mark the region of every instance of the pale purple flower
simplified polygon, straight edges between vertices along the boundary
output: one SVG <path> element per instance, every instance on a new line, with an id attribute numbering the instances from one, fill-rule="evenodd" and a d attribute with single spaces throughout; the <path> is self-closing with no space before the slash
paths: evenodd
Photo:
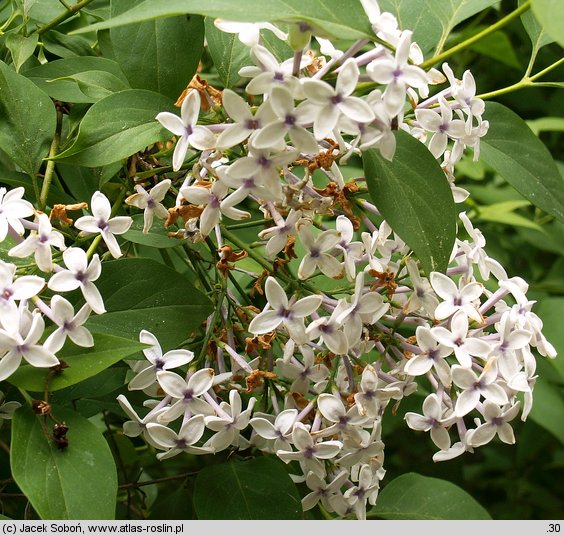
<path id="1" fill-rule="evenodd" d="M 31 203 L 22 198 L 26 190 L 22 187 L 18 187 L 9 191 L 4 187 L 0 187 L 0 242 L 6 238 L 10 226 L 17 234 L 22 235 L 25 229 L 19 220 L 33 215 L 35 211 Z"/>
<path id="2" fill-rule="evenodd" d="M 435 319 L 442 320 L 448 318 L 456 312 L 462 310 L 470 318 L 478 322 L 482 322 L 482 318 L 476 307 L 475 302 L 479 299 L 483 292 L 483 284 L 476 282 L 471 282 L 464 284 L 461 279 L 458 288 L 453 280 L 441 273 L 437 272 L 432 272 L 430 276 L 430 282 L 437 295 L 444 300 L 435 310 Z"/>
<path id="3" fill-rule="evenodd" d="M 178 171 L 182 165 L 189 147 L 191 146 L 198 150 L 205 150 L 213 148 L 215 144 L 215 138 L 212 132 L 207 128 L 197 124 L 201 102 L 200 96 L 197 91 L 191 90 L 182 102 L 181 111 L 181 118 L 169 112 L 161 112 L 155 118 L 168 130 L 180 137 L 176 145 L 173 155 L 173 170 Z"/>
<path id="4" fill-rule="evenodd" d="M 143 233 L 147 234 L 152 226 L 155 214 L 159 219 L 166 219 L 168 216 L 168 211 L 161 202 L 170 188 L 171 184 L 171 179 L 165 179 L 157 184 L 148 192 L 139 184 L 135 186 L 136 193 L 128 197 L 125 201 L 128 204 L 144 210 L 144 222 Z"/>
<path id="5" fill-rule="evenodd" d="M 49 336 L 44 343 L 45 347 L 55 353 L 63 347 L 66 340 L 67 336 L 77 345 L 83 347 L 90 347 L 94 346 L 94 341 L 90 332 L 83 325 L 89 317 L 91 310 L 90 306 L 86 303 L 75 315 L 73 306 L 64 298 L 56 294 L 52 299 L 50 304 L 52 312 L 52 319 L 58 327 Z"/>
<path id="6" fill-rule="evenodd" d="M 126 232 L 130 227 L 132 223 L 132 219 L 128 216 L 121 216 L 111 217 L 111 206 L 107 197 L 102 193 L 98 191 L 93 194 L 91 201 L 91 209 L 94 216 L 84 216 L 76 220 L 75 227 L 87 234 L 95 234 L 100 233 L 110 252 L 115 259 L 123 256 L 115 235 L 120 235 Z"/>
<path id="7" fill-rule="evenodd" d="M 497 435 L 503 443 L 510 444 L 515 444 L 515 439 L 513 429 L 508 423 L 517 416 L 519 409 L 519 402 L 516 403 L 504 410 L 497 404 L 486 400 L 484 403 L 483 412 L 485 423 L 468 432 L 466 439 L 469 445 L 473 447 L 481 446 L 488 443 Z"/>

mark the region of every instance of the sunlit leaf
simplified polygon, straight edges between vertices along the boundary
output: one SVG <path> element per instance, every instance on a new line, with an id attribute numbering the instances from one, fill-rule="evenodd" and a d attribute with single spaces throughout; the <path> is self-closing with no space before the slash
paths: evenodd
<path id="1" fill-rule="evenodd" d="M 380 493 L 376 505 L 369 513 L 369 517 L 376 517 L 392 520 L 453 520 L 491 519 L 488 513 L 474 498 L 459 487 L 445 480 L 423 476 L 415 473 L 408 473 L 400 476 L 387 484 Z"/>
<path id="2" fill-rule="evenodd" d="M 35 415 L 28 407 L 17 409 L 12 422 L 11 469 L 14 479 L 41 519 L 61 520 L 70 519 L 114 519 L 117 488 L 117 474 L 112 454 L 101 432 L 89 421 L 75 412 L 65 408 L 55 406 L 51 410 L 58 420 L 64 422 L 69 429 L 67 434 L 68 448 L 59 449 L 52 436 L 53 422 L 45 417 Z"/>
<path id="3" fill-rule="evenodd" d="M 403 131 L 396 132 L 397 145 L 394 157 L 391 162 L 383 158 L 377 150 L 366 150 L 363 155 L 364 169 L 370 196 L 382 215 L 395 231 L 410 247 L 421 261 L 425 272 L 445 271 L 454 245 L 456 214 L 451 190 L 445 175 L 437 161 L 423 144 Z"/>

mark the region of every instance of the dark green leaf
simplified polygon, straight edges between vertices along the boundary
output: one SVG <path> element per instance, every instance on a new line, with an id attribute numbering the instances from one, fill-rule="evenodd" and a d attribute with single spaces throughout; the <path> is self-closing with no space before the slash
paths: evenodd
<path id="1" fill-rule="evenodd" d="M 532 7 L 533 13 L 544 29 L 548 34 L 562 46 L 564 47 L 564 34 L 562 30 L 564 26 L 564 3 L 560 0 L 532 0 Z"/>
<path id="2" fill-rule="evenodd" d="M 521 17 L 523 25 L 530 39 L 533 46 L 533 50 L 537 50 L 544 46 L 553 42 L 555 40 L 549 35 L 548 35 L 541 24 L 534 15 L 533 10 L 529 9 Z M 523 4 L 525 0 L 520 0 L 519 5 Z"/>
<path id="3" fill-rule="evenodd" d="M 206 467 L 199 472 L 195 482 L 194 493 L 194 506 L 198 519 L 295 519 L 302 519 L 302 507 L 296 487 L 280 460 L 268 457 L 261 457 L 242 462 L 235 461 Z"/>
<path id="4" fill-rule="evenodd" d="M 115 57 L 133 88 L 146 89 L 160 93 L 175 101 L 187 86 L 195 73 L 203 50 L 204 36 L 204 25 L 201 16 L 182 16 L 164 18 L 111 29 L 110 38 Z M 136 5 L 136 0 L 113 0 L 111 14 L 114 17 Z"/>
<path id="5" fill-rule="evenodd" d="M 56 156 L 55 160 L 78 164 L 88 167 L 97 167 L 112 163 L 128 157 L 136 152 L 144 149 L 152 143 L 168 139 L 171 135 L 155 118 L 160 111 L 172 111 L 172 102 L 162 95 L 147 90 L 131 89 L 112 94 L 95 103 L 87 112 L 81 122 L 77 138 L 71 146 Z"/>
<path id="6" fill-rule="evenodd" d="M 377 517 L 390 520 L 452 520 L 491 519 L 488 513 L 473 497 L 457 486 L 445 480 L 427 477 L 414 473 L 408 473 L 400 476 L 386 485 L 379 495 L 376 506 L 369 513 L 369 517 Z"/>
<path id="7" fill-rule="evenodd" d="M 249 9 L 248 0 L 167 0 L 167 2 L 155 2 L 151 0 L 145 0 L 126 12 L 114 18 L 76 31 L 78 33 L 132 24 L 154 19 L 190 13 L 236 21 L 253 22 L 270 21 L 299 22 L 304 21 L 323 29 L 329 34 L 340 38 L 353 39 L 373 36 L 369 22 L 358 0 L 344 0 L 328 3 L 321 0 L 271 0 L 260 4 L 260 9 Z"/>
<path id="8" fill-rule="evenodd" d="M 50 145 L 55 132 L 56 120 L 56 113 L 54 105 L 50 98 L 25 77 L 16 73 L 4 63 L 0 61 L 0 145 L 5 153 L 21 168 L 30 175 L 34 175 L 38 172 L 43 160 L 48 154 Z"/>
<path id="9" fill-rule="evenodd" d="M 403 131 L 396 132 L 397 146 L 393 161 L 385 160 L 377 150 L 368 150 L 363 155 L 364 170 L 371 198 L 393 230 L 407 243 L 421 261 L 424 270 L 428 273 L 432 271 L 445 271 L 455 241 L 456 225 L 456 214 L 451 190 L 446 177 L 437 161 L 422 143 Z"/>
<path id="10" fill-rule="evenodd" d="M 564 360 L 562 356 L 564 356 L 564 331 L 562 328 L 562 320 L 564 317 L 564 297 L 548 297 L 539 302 L 536 312 L 543 322 L 543 333 L 551 344 L 553 344 L 559 354 L 558 358 L 549 361 L 558 371 L 563 381 L 564 379 Z M 561 276 L 564 274 L 560 269 L 559 271 Z"/>
<path id="11" fill-rule="evenodd" d="M 153 260 L 137 258 L 129 258 L 106 262 L 101 276 L 96 283 L 104 299 L 108 313 L 90 318 L 88 324 L 89 328 L 137 340 L 141 330 L 146 329 L 155 335 L 165 350 L 174 348 L 188 337 L 212 311 L 211 303 L 206 296 L 199 292 L 185 276 Z"/>
<path id="12" fill-rule="evenodd" d="M 106 71 L 95 71 L 93 70 L 79 73 L 59 78 L 52 80 L 53 82 L 67 80 L 74 82 L 78 85 L 79 90 L 93 103 L 113 93 L 129 89 L 129 85 L 114 75 Z"/>
<path id="13" fill-rule="evenodd" d="M 89 202 L 94 192 L 101 189 L 104 184 L 119 171 L 121 167 L 121 163 L 116 163 L 94 168 L 88 168 L 60 162 L 56 166 L 66 187 L 72 195 L 75 202 Z"/>
<path id="14" fill-rule="evenodd" d="M 564 181 L 551 155 L 545 146 L 532 132 L 523 120 L 511 110 L 498 103 L 491 102 L 487 104 L 485 117 L 489 122 L 489 129 L 487 135 L 481 140 L 481 156 L 483 160 L 525 197 L 538 207 L 561 220 L 564 220 Z"/>
<path id="15" fill-rule="evenodd" d="M 112 74 L 126 84 L 128 83 L 118 64 L 110 59 L 95 57 L 73 57 L 53 61 L 26 71 L 23 74 L 54 99 L 74 103 L 89 103 L 93 100 L 82 92 L 75 81 L 65 78 L 90 71 L 103 71 Z"/>
<path id="16" fill-rule="evenodd" d="M 123 238 L 131 242 L 145 245 L 160 249 L 163 248 L 169 248 L 179 246 L 182 242 L 177 239 L 169 237 L 166 229 L 165 229 L 161 220 L 155 219 L 152 227 L 147 235 L 143 233 L 144 219 L 142 214 L 133 217 L 133 223 L 128 231 L 123 234 Z"/>
<path id="17" fill-rule="evenodd" d="M 6 47 L 10 50 L 15 68 L 17 73 L 27 59 L 32 56 L 38 42 L 38 35 L 34 34 L 28 37 L 23 36 L 19 34 L 15 34 L 11 33 L 6 36 Z"/>
<path id="18" fill-rule="evenodd" d="M 55 391 L 73 385 L 97 374 L 122 359 L 129 357 L 146 347 L 138 341 L 138 335 L 132 340 L 105 334 L 93 334 L 95 344 L 93 348 L 84 348 L 78 347 L 68 340 L 63 350 L 57 353 L 57 357 L 69 366 L 53 376 L 49 384 L 49 391 Z M 23 365 L 9 378 L 9 382 L 21 388 L 36 392 L 42 392 L 45 388 L 47 379 L 50 374 L 50 369 L 38 368 L 28 365 Z"/>
<path id="19" fill-rule="evenodd" d="M 216 28 L 212 18 L 206 16 L 205 23 L 205 33 L 209 51 L 222 83 L 224 87 L 231 88 L 237 85 L 241 79 L 237 72 L 243 67 L 247 65 L 252 65 L 249 53 L 249 48 L 242 43 L 238 38 L 237 34 L 224 32 Z"/>
<path id="20" fill-rule="evenodd" d="M 34 195 L 33 183 L 30 177 L 20 172 L 3 170 L 0 175 L 0 183 L 14 187 L 24 186 L 26 192 L 25 197 L 27 199 L 32 199 Z M 47 200 L 48 205 L 53 206 L 55 203 L 70 204 L 74 201 L 72 197 L 65 193 L 56 185 L 52 183 Z"/>
<path id="21" fill-rule="evenodd" d="M 441 50 L 452 30 L 456 25 L 477 13 L 497 3 L 499 0 L 411 0 L 407 1 L 401 0 L 379 0 L 380 10 L 390 12 L 398 18 L 400 29 L 413 31 L 413 41 L 416 41 L 424 53 L 434 50 L 437 52 Z"/>
<path id="22" fill-rule="evenodd" d="M 45 50 L 61 58 L 70 58 L 80 56 L 93 56 L 96 52 L 93 46 L 88 40 L 81 36 L 70 36 L 54 30 L 50 31 L 42 35 L 42 40 Z"/>
<path id="23" fill-rule="evenodd" d="M 75 412 L 65 408 L 54 406 L 53 415 L 68 426 L 68 447 L 60 450 L 51 437 L 52 422 L 43 417 L 37 416 L 28 408 L 21 408 L 15 413 L 12 423 L 11 468 L 14 479 L 41 519 L 114 519 L 117 488 L 117 478 L 115 464 L 110 450 L 101 432 L 90 422 Z"/>
<path id="24" fill-rule="evenodd" d="M 515 51 L 514 46 L 505 32 L 501 31 L 497 31 L 481 39 L 472 45 L 471 49 L 483 55 L 491 58 L 504 64 L 517 69 L 521 69 L 521 63 Z M 473 33 L 477 33 L 478 29 L 473 29 Z"/>

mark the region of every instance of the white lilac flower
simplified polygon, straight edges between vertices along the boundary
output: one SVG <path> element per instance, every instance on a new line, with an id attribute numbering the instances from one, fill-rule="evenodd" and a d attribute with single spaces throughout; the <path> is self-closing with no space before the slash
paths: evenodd
<path id="1" fill-rule="evenodd" d="M 321 140 L 331 135 L 332 131 L 338 127 L 339 120 L 342 114 L 355 122 L 370 123 L 375 117 L 374 113 L 369 105 L 364 100 L 351 95 L 356 88 L 359 75 L 358 65 L 350 58 L 343 66 L 338 75 L 335 88 L 320 80 L 304 79 L 303 84 L 303 90 L 308 100 L 299 105 L 297 110 L 303 117 L 303 122 L 313 122 L 313 132 L 316 139 Z"/>
<path id="2" fill-rule="evenodd" d="M 409 58 L 412 32 L 405 30 L 402 34 L 397 45 L 394 57 L 382 58 L 375 59 L 367 67 L 367 73 L 376 82 L 387 85 L 383 95 L 383 98 L 390 112 L 395 115 L 400 114 L 403 110 L 405 104 L 407 87 L 412 87 L 421 89 L 427 87 L 427 77 L 425 71 L 419 67 L 409 64 Z"/>
<path id="3" fill-rule="evenodd" d="M 355 290 L 350 302 L 344 300 L 339 302 L 337 308 L 339 312 L 336 319 L 342 325 L 350 347 L 354 346 L 361 340 L 363 323 L 372 324 L 379 320 L 388 310 L 390 305 L 384 301 L 381 295 L 376 292 L 366 292 L 364 288 L 364 272 L 360 272 L 356 277 L 355 286 Z"/>
<path id="4" fill-rule="evenodd" d="M 222 205 L 222 201 L 228 193 L 229 186 L 217 179 L 209 188 L 201 185 L 190 186 L 181 188 L 181 195 L 189 202 L 195 205 L 205 206 L 200 216 L 200 231 L 203 236 L 207 236 L 219 222 L 222 214 L 234 220 L 242 220 L 250 217 L 249 213 L 227 205 Z"/>
<path id="5" fill-rule="evenodd" d="M 513 429 L 508 423 L 517 416 L 519 409 L 519 402 L 516 403 L 504 410 L 497 404 L 486 400 L 484 403 L 483 412 L 485 423 L 468 432 L 466 439 L 469 445 L 473 447 L 481 446 L 490 442 L 497 434 L 501 441 L 507 444 L 515 444 L 515 439 Z"/>
<path id="6" fill-rule="evenodd" d="M 329 512 L 335 511 L 329 499 L 334 495 L 340 494 L 340 490 L 348 479 L 349 475 L 348 471 L 340 471 L 330 482 L 326 482 L 326 480 L 321 478 L 313 472 L 309 472 L 306 478 L 305 482 L 308 488 L 312 491 L 302 498 L 302 507 L 305 512 L 313 508 L 321 501 L 322 506 Z"/>
<path id="7" fill-rule="evenodd" d="M 450 410 L 445 408 L 437 394 L 433 393 L 426 397 L 422 407 L 423 415 L 412 412 L 407 412 L 404 417 L 409 427 L 414 430 L 430 432 L 431 439 L 439 449 L 447 451 L 450 448 L 451 442 L 447 428 L 456 422 L 457 418 Z"/>
<path id="8" fill-rule="evenodd" d="M 35 261 L 40 270 L 50 273 L 53 269 L 52 254 L 51 247 L 53 246 L 61 250 L 65 249 L 64 237 L 60 232 L 53 230 L 51 224 L 47 215 L 43 213 L 37 213 L 36 217 L 38 221 L 38 231 L 32 230 L 26 239 L 22 242 L 9 250 L 8 255 L 15 257 L 24 258 L 34 253 Z"/>
<path id="9" fill-rule="evenodd" d="M 51 333 L 44 343 L 45 347 L 55 353 L 63 347 L 67 336 L 77 345 L 83 347 L 90 347 L 94 346 L 94 341 L 90 332 L 83 325 L 89 317 L 91 310 L 90 306 L 86 303 L 75 315 L 73 306 L 64 298 L 56 294 L 52 299 L 50 304 L 52 312 L 52 319 L 58 327 L 56 330 Z"/>
<path id="10" fill-rule="evenodd" d="M 16 301 L 26 300 L 36 295 L 41 291 L 45 284 L 45 280 L 38 276 L 22 276 L 14 278 L 16 271 L 16 265 L 0 260 L 0 323 L 7 331 L 18 331 L 19 315 L 17 308 Z"/>
<path id="11" fill-rule="evenodd" d="M 428 148 L 435 158 L 439 158 L 446 151 L 448 139 L 459 139 L 463 137 L 465 133 L 465 122 L 459 119 L 453 119 L 452 110 L 451 106 L 449 106 L 444 98 L 439 98 L 440 109 L 440 113 L 432 109 L 417 109 L 415 112 L 416 118 L 420 125 L 427 131 L 433 133 L 428 145 Z"/>
<path id="12" fill-rule="evenodd" d="M 248 331 L 256 335 L 267 333 L 274 330 L 281 324 L 287 328 L 291 336 L 296 332 L 297 335 L 304 331 L 303 319 L 311 314 L 318 309 L 322 302 L 322 297 L 317 295 L 312 295 L 296 300 L 289 301 L 287 295 L 280 285 L 277 280 L 270 276 L 266 280 L 265 287 L 265 291 L 267 302 L 265 309 L 254 318 L 249 325 Z"/>
<path id="13" fill-rule="evenodd" d="M 276 37 L 284 42 L 287 39 L 288 35 L 272 24 L 267 22 L 236 22 L 217 18 L 214 21 L 214 25 L 220 30 L 227 33 L 237 33 L 240 41 L 251 48 L 259 44 L 261 30 L 265 29 L 273 32 Z"/>
<path id="14" fill-rule="evenodd" d="M 431 335 L 442 345 L 453 350 L 456 358 L 463 367 L 470 368 L 473 361 L 471 356 L 487 358 L 493 349 L 493 345 L 488 341 L 475 337 L 469 336 L 468 331 L 468 318 L 464 311 L 457 311 L 453 316 L 450 323 L 450 330 L 442 326 L 435 327 L 431 328 Z"/>
<path id="15" fill-rule="evenodd" d="M 369 464 L 363 464 L 360 468 L 357 485 L 350 486 L 343 494 L 344 498 L 355 513 L 358 520 L 366 520 L 366 503 L 375 504 L 378 495 L 380 484 L 380 479 L 378 471 L 374 472 Z"/>
<path id="16" fill-rule="evenodd" d="M 448 388 L 451 384 L 450 365 L 446 362 L 445 357 L 451 355 L 453 350 L 451 346 L 447 346 L 439 343 L 433 335 L 430 328 L 426 326 L 418 326 L 416 329 L 416 336 L 417 344 L 421 350 L 421 353 L 413 357 L 406 362 L 404 369 L 405 373 L 412 376 L 417 376 L 425 374 L 433 368 L 442 384 Z"/>
<path id="17" fill-rule="evenodd" d="M 324 344 L 329 351 L 337 355 L 343 355 L 348 352 L 349 346 L 347 338 L 343 330 L 342 323 L 338 321 L 339 312 L 336 308 L 330 316 L 323 316 L 312 321 L 308 326 L 306 330 L 306 335 L 312 340 L 317 340 L 319 345 Z"/>
<path id="18" fill-rule="evenodd" d="M 63 253 L 63 259 L 67 268 L 59 271 L 52 276 L 48 283 L 48 288 L 57 292 L 68 292 L 80 288 L 85 299 L 94 312 L 101 314 L 105 312 L 102 296 L 96 287 L 93 282 L 97 280 L 101 274 L 101 263 L 98 255 L 94 254 L 89 264 L 86 252 L 79 248 L 72 247 L 67 249 Z"/>
<path id="19" fill-rule="evenodd" d="M 363 371 L 358 391 L 354 396 L 355 403 L 358 406 L 360 415 L 365 415 L 373 419 L 378 419 L 387 402 L 392 398 L 396 397 L 402 393 L 398 386 L 388 385 L 379 381 L 376 369 L 371 365 L 367 365 Z"/>
<path id="20" fill-rule="evenodd" d="M 489 360 L 484 367 L 482 372 L 479 377 L 472 369 L 456 365 L 452 366 L 452 375 L 454 384 L 464 390 L 458 396 L 455 407 L 455 413 L 457 417 L 463 417 L 475 409 L 482 395 L 487 400 L 498 405 L 504 405 L 509 401 L 506 393 L 502 387 L 497 383 L 498 379 L 497 357 Z"/>
<path id="21" fill-rule="evenodd" d="M 430 315 L 433 315 L 439 302 L 427 278 L 421 277 L 418 266 L 413 259 L 408 259 L 406 263 L 411 282 L 413 286 L 413 293 L 411 294 L 408 302 L 404 308 L 404 311 L 411 312 L 422 310 Z"/>
<path id="22" fill-rule="evenodd" d="M 160 422 L 171 422 L 189 410 L 192 414 L 213 415 L 213 410 L 209 404 L 198 398 L 210 389 L 214 382 L 214 369 L 206 368 L 197 371 L 190 375 L 187 381 L 177 374 L 173 372 L 164 370 L 157 372 L 157 380 L 160 386 L 165 393 L 177 400 L 167 409 L 160 414 L 158 420 Z"/>
<path id="23" fill-rule="evenodd" d="M 55 354 L 42 345 L 38 343 L 44 331 L 45 325 L 42 315 L 38 312 L 31 314 L 24 310 L 19 316 L 19 329 L 8 332 L 4 330 L 0 330 L 0 381 L 7 379 L 17 370 L 23 358 L 34 367 L 45 368 L 51 367 L 60 363 Z"/>
<path id="24" fill-rule="evenodd" d="M 323 460 L 335 458 L 343 446 L 342 442 L 333 440 L 323 442 L 314 440 L 306 426 L 300 422 L 295 422 L 292 434 L 292 442 L 296 450 L 292 451 L 281 450 L 277 451 L 277 456 L 286 463 L 293 461 L 298 461 L 305 475 L 312 472 L 321 478 L 325 478 L 326 472 Z"/>
<path id="25" fill-rule="evenodd" d="M 170 350 L 163 355 L 160 344 L 155 336 L 147 330 L 142 330 L 139 335 L 139 341 L 150 346 L 142 351 L 149 364 L 140 371 L 129 383 L 129 390 L 142 390 L 152 385 L 157 379 L 157 373 L 163 371 L 179 367 L 188 363 L 194 358 L 194 353 L 188 350 L 180 349 Z"/>
<path id="26" fill-rule="evenodd" d="M 309 122 L 306 118 L 302 118 L 299 111 L 295 106 L 293 97 L 289 90 L 283 86 L 277 86 L 272 88 L 269 100 L 268 100 L 276 117 L 275 121 L 271 121 L 258 132 L 256 134 L 251 142 L 253 146 L 259 149 L 276 149 L 284 144 L 284 139 L 288 134 L 294 147 L 302 153 L 307 153 L 314 154 L 318 152 L 318 145 L 316 139 L 309 131 L 304 128 Z"/>
<path id="27" fill-rule="evenodd" d="M 287 216 L 285 221 L 278 223 L 274 226 L 263 230 L 258 233 L 259 238 L 268 240 L 265 249 L 266 255 L 270 258 L 272 258 L 283 249 L 286 245 L 290 236 L 295 236 L 295 224 L 301 219 L 302 215 L 301 211 L 292 209 Z"/>
<path id="28" fill-rule="evenodd" d="M 437 272 L 432 272 L 430 276 L 430 282 L 437 295 L 444 300 L 439 304 L 435 310 L 435 318 L 439 320 L 443 320 L 451 316 L 457 311 L 462 310 L 470 318 L 478 322 L 482 322 L 482 318 L 474 303 L 483 294 L 483 284 L 476 282 L 470 282 L 466 284 L 460 279 L 458 288 L 453 280 L 441 273 Z"/>
<path id="29" fill-rule="evenodd" d="M 22 198 L 26 190 L 22 187 L 18 187 L 9 191 L 4 187 L 0 187 L 0 242 L 6 238 L 10 227 L 19 235 L 24 234 L 24 228 L 20 220 L 33 215 L 35 211 L 31 203 Z"/>
<path id="30" fill-rule="evenodd" d="M 191 454 L 206 454 L 215 452 L 213 448 L 205 447 L 199 447 L 194 445 L 201 439 L 205 429 L 204 418 L 202 415 L 195 415 L 183 423 L 178 433 L 163 425 L 156 423 L 148 423 L 146 426 L 147 433 L 151 438 L 154 445 L 160 449 L 166 450 L 166 452 L 157 454 L 157 458 L 160 460 L 171 458 L 183 452 Z"/>
<path id="31" fill-rule="evenodd" d="M 161 112 L 155 117 L 167 130 L 180 137 L 176 145 L 173 155 L 173 170 L 178 171 L 182 165 L 189 147 L 191 146 L 199 150 L 212 149 L 215 145 L 215 138 L 212 132 L 207 128 L 197 124 L 201 102 L 200 96 L 197 91 L 193 90 L 187 94 L 181 106 L 181 118 L 169 112 Z"/>
<path id="32" fill-rule="evenodd" d="M 249 423 L 256 433 L 261 437 L 268 440 L 270 449 L 274 453 L 279 450 L 290 450 L 290 445 L 289 441 L 291 437 L 292 430 L 298 414 L 297 409 L 286 409 L 278 414 L 273 422 L 264 417 L 254 417 L 250 419 Z"/>
<path id="33" fill-rule="evenodd" d="M 350 281 L 354 280 L 356 276 L 356 264 L 362 257 L 364 253 L 364 246 L 361 242 L 353 241 L 354 235 L 354 229 L 353 224 L 347 216 L 341 215 L 336 218 L 336 230 L 339 231 L 341 235 L 340 240 L 336 247 L 343 252 L 344 262 L 344 268 L 345 274 Z"/>
<path id="34" fill-rule="evenodd" d="M 165 219 L 168 217 L 168 211 L 161 202 L 170 188 L 171 184 L 171 179 L 165 179 L 157 184 L 148 192 L 139 184 L 135 186 L 136 193 L 126 198 L 125 202 L 128 204 L 144 210 L 144 220 L 143 233 L 147 234 L 152 226 L 155 214 L 158 218 Z"/>
<path id="35" fill-rule="evenodd" d="M 146 432 L 146 427 L 149 422 L 156 423 L 157 416 L 161 410 L 155 409 L 149 412 L 145 417 L 141 418 L 133 408 L 131 404 L 123 394 L 120 394 L 116 399 L 124 412 L 128 416 L 130 420 L 123 423 L 123 431 L 126 436 L 131 437 L 137 437 L 142 434 L 147 441 L 155 446 L 150 437 Z"/>
<path id="36" fill-rule="evenodd" d="M 123 256 L 115 235 L 125 234 L 132 224 L 132 219 L 128 216 L 121 216 L 111 217 L 111 206 L 107 197 L 102 193 L 98 191 L 93 194 L 91 201 L 91 209 L 94 216 L 84 216 L 77 219 L 74 225 L 86 234 L 95 234 L 100 233 L 110 252 L 115 259 Z"/>
<path id="37" fill-rule="evenodd" d="M 315 362 L 315 356 L 313 351 L 310 347 L 304 346 L 301 349 L 303 360 L 303 364 L 295 358 L 291 358 L 287 361 L 280 359 L 276 359 L 276 371 L 283 377 L 293 380 L 291 387 L 291 391 L 305 395 L 310 388 L 310 383 L 313 383 L 313 391 L 318 392 L 326 387 L 327 383 L 327 379 L 330 375 L 330 371 L 324 364 Z"/>
<path id="38" fill-rule="evenodd" d="M 261 104 L 254 115 L 246 101 L 232 90 L 224 89 L 222 99 L 223 107 L 227 113 L 235 122 L 227 126 L 219 136 L 215 147 L 220 150 L 224 150 L 235 146 L 242 142 L 248 138 L 252 141 L 258 132 L 268 124 L 276 119 L 276 117 L 272 109 L 270 99 Z M 282 149 L 284 148 L 284 144 L 282 144 Z"/>
<path id="39" fill-rule="evenodd" d="M 301 261 L 298 270 L 298 278 L 305 279 L 311 277 L 317 268 L 328 277 L 335 278 L 339 277 L 342 273 L 342 265 L 331 252 L 339 242 L 341 237 L 340 232 L 334 229 L 330 229 L 322 232 L 315 236 L 311 230 L 311 221 L 303 219 L 296 224 L 300 240 L 306 250 L 306 252 Z"/>
<path id="40" fill-rule="evenodd" d="M 221 412 L 218 416 L 205 416 L 205 426 L 216 433 L 203 445 L 217 452 L 225 449 L 231 445 L 237 446 L 242 440 L 239 433 L 248 426 L 256 399 L 253 397 L 249 398 L 247 409 L 242 410 L 242 400 L 237 390 L 233 389 L 229 393 L 229 404 L 225 402 L 221 402 L 220 406 Z"/>
<path id="41" fill-rule="evenodd" d="M 358 407 L 355 403 L 347 410 L 344 404 L 340 398 L 332 394 L 326 393 L 322 393 L 317 400 L 318 409 L 326 420 L 332 423 L 329 427 L 315 434 L 318 436 L 324 437 L 339 433 L 345 441 L 350 440 L 360 440 L 361 436 L 360 434 L 361 426 L 367 423 L 371 419 L 365 415 L 360 415 Z"/>

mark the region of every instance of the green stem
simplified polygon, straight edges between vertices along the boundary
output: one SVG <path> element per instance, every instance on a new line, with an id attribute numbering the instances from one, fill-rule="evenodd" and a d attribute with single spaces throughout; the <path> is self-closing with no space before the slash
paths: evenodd
<path id="1" fill-rule="evenodd" d="M 498 30 L 528 10 L 531 5 L 531 0 L 529 0 L 507 15 L 494 24 L 486 28 L 482 31 L 445 51 L 437 55 L 422 63 L 420 67 L 426 70 L 430 68 L 434 65 L 457 53 Z"/>
<path id="2" fill-rule="evenodd" d="M 233 233 L 224 227 L 222 227 L 222 235 L 236 246 L 241 249 L 245 250 L 252 259 L 264 268 L 269 272 L 273 272 L 273 266 L 261 256 L 251 249 L 247 244 L 242 241 Z"/>
<path id="3" fill-rule="evenodd" d="M 261 220 L 255 220 L 244 222 L 238 224 L 226 225 L 225 228 L 229 230 L 233 230 L 253 227 L 258 226 L 260 226 L 271 222 L 271 220 L 263 219 L 259 219 Z"/>
<path id="4" fill-rule="evenodd" d="M 94 0 L 82 0 L 76 4 L 68 7 L 66 11 L 57 17 L 52 20 L 42 27 L 34 31 L 40 35 L 41 35 L 52 29 L 56 27 L 65 21 L 69 18 L 77 13 L 83 8 L 92 2 Z"/>
<path id="5" fill-rule="evenodd" d="M 39 202 L 39 210 L 44 211 L 47 203 L 47 199 L 55 168 L 55 161 L 51 159 L 57 154 L 59 148 L 61 135 L 63 114 L 61 110 L 57 108 L 57 114 L 55 135 L 54 135 L 49 152 L 49 160 L 47 161 L 45 173 L 42 187 Z"/>
<path id="6" fill-rule="evenodd" d="M 535 83 L 536 80 L 564 63 L 564 57 L 563 57 L 539 72 L 531 76 L 524 76 L 520 81 L 516 83 L 501 89 L 479 95 L 477 97 L 484 100 L 492 98 L 528 87 L 537 86 L 560 87 L 557 83 L 552 82 L 543 82 Z"/>

